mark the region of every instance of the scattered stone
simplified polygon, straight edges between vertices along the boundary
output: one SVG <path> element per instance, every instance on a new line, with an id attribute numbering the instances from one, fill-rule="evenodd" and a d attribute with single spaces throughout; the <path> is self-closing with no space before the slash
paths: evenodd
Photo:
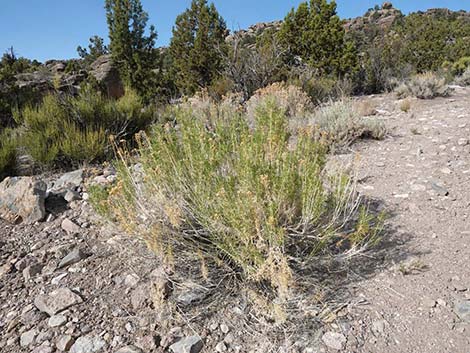
<path id="1" fill-rule="evenodd" d="M 464 138 L 462 138 L 457 141 L 459 142 L 457 142 L 459 146 L 465 146 L 469 144 L 470 143 L 468 139 Z"/>
<path id="2" fill-rule="evenodd" d="M 65 193 L 70 190 L 74 191 L 82 184 L 83 180 L 83 168 L 75 171 L 70 172 L 63 175 L 55 182 L 51 190 L 52 193 L 56 194 Z"/>
<path id="3" fill-rule="evenodd" d="M 43 331 L 38 334 L 36 338 L 36 343 L 40 344 L 44 342 L 45 344 L 45 342 L 49 343 L 49 340 L 51 340 L 53 335 L 51 331 Z"/>
<path id="4" fill-rule="evenodd" d="M 38 333 L 36 329 L 32 329 L 21 334 L 20 339 L 20 346 L 22 347 L 26 347 L 31 345 L 34 341 Z"/>
<path id="5" fill-rule="evenodd" d="M 465 322 L 470 323 L 470 300 L 466 300 L 464 301 L 460 301 L 455 304 L 455 312 L 461 320 Z"/>
<path id="6" fill-rule="evenodd" d="M 129 274 L 125 277 L 124 282 L 125 286 L 129 287 L 131 288 L 136 287 L 139 282 L 140 278 L 135 274 Z"/>
<path id="7" fill-rule="evenodd" d="M 226 334 L 230 331 L 228 326 L 226 324 L 222 323 L 220 326 L 220 330 L 225 334 Z"/>
<path id="8" fill-rule="evenodd" d="M 115 352 L 118 353 L 143 353 L 143 351 L 141 349 L 131 345 L 129 346 L 123 347 L 117 351 Z"/>
<path id="9" fill-rule="evenodd" d="M 397 194 L 393 196 L 396 198 L 400 198 L 405 199 L 409 198 L 409 194 Z"/>
<path id="10" fill-rule="evenodd" d="M 60 262 L 57 268 L 61 268 L 69 266 L 79 262 L 87 257 L 86 253 L 85 253 L 81 248 L 77 247 L 73 250 L 63 258 Z"/>
<path id="11" fill-rule="evenodd" d="M 437 299 L 437 301 L 436 301 L 439 306 L 445 307 L 447 304 L 443 299 Z"/>
<path id="12" fill-rule="evenodd" d="M 449 195 L 449 191 L 443 187 L 434 182 L 431 183 L 432 188 L 436 191 L 438 195 L 443 196 L 447 196 Z"/>
<path id="13" fill-rule="evenodd" d="M 51 284 L 56 285 L 58 285 L 61 279 L 62 279 L 67 276 L 67 273 L 63 273 L 55 277 L 51 280 Z"/>
<path id="14" fill-rule="evenodd" d="M 81 229 L 80 227 L 69 219 L 67 218 L 66 218 L 62 221 L 61 225 L 62 229 L 66 231 L 67 233 L 74 234 L 79 233 Z"/>
<path id="15" fill-rule="evenodd" d="M 52 347 L 51 347 L 45 342 L 44 344 L 34 349 L 31 353 L 52 353 L 53 351 Z"/>
<path id="16" fill-rule="evenodd" d="M 372 323 L 372 331 L 375 336 L 379 336 L 384 334 L 387 323 L 385 320 L 380 320 Z"/>
<path id="17" fill-rule="evenodd" d="M 30 279 L 41 273 L 42 270 L 44 266 L 41 264 L 35 264 L 27 267 L 23 270 L 23 276 L 25 281 L 28 282 L 29 282 Z"/>
<path id="18" fill-rule="evenodd" d="M 428 308 L 434 308 L 436 305 L 437 304 L 435 300 L 428 298 L 424 298 L 422 303 L 423 305 L 424 306 Z"/>
<path id="19" fill-rule="evenodd" d="M 65 201 L 66 201 L 69 203 L 73 201 L 76 201 L 81 199 L 80 193 L 76 191 L 70 190 L 69 190 L 65 193 L 64 197 Z"/>
<path id="20" fill-rule="evenodd" d="M 145 352 L 149 352 L 152 351 L 157 348 L 160 343 L 161 339 L 159 336 L 147 335 L 141 337 L 137 337 L 136 346 L 140 348 Z"/>
<path id="21" fill-rule="evenodd" d="M 130 298 L 132 307 L 136 310 L 137 310 L 144 307 L 149 301 L 149 286 L 146 284 L 142 284 L 135 289 L 131 292 L 131 296 Z"/>
<path id="22" fill-rule="evenodd" d="M 0 266 L 0 279 L 1 279 L 11 271 L 13 266 L 9 263 L 3 264 L 5 265 Z"/>
<path id="23" fill-rule="evenodd" d="M 31 177 L 13 177 L 15 178 L 6 177 L 0 184 L 0 217 L 11 223 L 19 223 L 32 224 L 42 220 L 46 217 L 45 204 L 45 198 L 47 185 L 41 181 L 36 181 Z"/>
<path id="24" fill-rule="evenodd" d="M 53 328 L 62 326 L 67 322 L 67 318 L 65 316 L 61 315 L 53 315 L 55 316 L 51 316 L 48 320 L 48 326 Z"/>
<path id="25" fill-rule="evenodd" d="M 186 306 L 203 301 L 207 296 L 208 292 L 205 288 L 197 287 L 194 284 L 188 283 L 183 286 L 183 288 L 188 288 L 178 295 L 177 299 L 177 303 L 182 305 L 186 305 Z"/>
<path id="26" fill-rule="evenodd" d="M 34 301 L 34 305 L 42 312 L 47 313 L 50 317 L 74 305 L 82 303 L 83 301 L 81 297 L 67 288 L 60 288 L 53 291 L 48 295 L 44 294 L 37 296 Z"/>
<path id="27" fill-rule="evenodd" d="M 190 336 L 184 338 L 173 344 L 169 347 L 172 352 L 175 353 L 198 353 L 202 350 L 203 346 L 203 342 L 199 336 Z"/>
<path id="28" fill-rule="evenodd" d="M 329 331 L 330 332 L 326 332 L 322 337 L 322 340 L 325 345 L 330 348 L 337 350 L 342 350 L 344 347 L 346 343 L 346 338 L 343 334 Z"/>
<path id="29" fill-rule="evenodd" d="M 103 347 L 104 348 L 106 344 L 104 340 L 97 336 L 83 336 L 78 338 L 75 342 L 70 349 L 70 353 L 92 353 L 101 351 Z"/>
<path id="30" fill-rule="evenodd" d="M 235 338 L 233 334 L 231 333 L 229 333 L 225 336 L 224 341 L 224 342 L 230 345 L 231 344 L 235 341 Z"/>
<path id="31" fill-rule="evenodd" d="M 439 171 L 441 171 L 441 173 L 445 174 L 449 174 L 448 175 L 452 173 L 451 169 L 450 169 L 446 167 L 447 168 L 443 168 Z"/>
<path id="32" fill-rule="evenodd" d="M 227 347 L 224 342 L 220 342 L 216 345 L 215 350 L 218 352 L 225 352 L 227 349 Z"/>

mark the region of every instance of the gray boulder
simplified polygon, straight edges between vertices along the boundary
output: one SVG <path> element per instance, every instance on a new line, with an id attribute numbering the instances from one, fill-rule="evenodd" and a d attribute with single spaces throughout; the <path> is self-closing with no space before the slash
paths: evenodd
<path id="1" fill-rule="evenodd" d="M 6 178 L 0 185 L 0 217 L 11 223 L 19 223 L 32 224 L 43 219 L 46 214 L 45 207 L 46 185 L 44 182 L 35 180 L 31 177 L 15 177 L 11 178 Z"/>
<path id="2" fill-rule="evenodd" d="M 106 88 L 106 92 L 109 97 L 118 98 L 122 97 L 124 94 L 124 87 L 117 68 L 113 65 L 112 58 L 110 54 L 99 56 L 99 58 L 91 64 L 91 70 L 90 74 L 101 84 Z"/>

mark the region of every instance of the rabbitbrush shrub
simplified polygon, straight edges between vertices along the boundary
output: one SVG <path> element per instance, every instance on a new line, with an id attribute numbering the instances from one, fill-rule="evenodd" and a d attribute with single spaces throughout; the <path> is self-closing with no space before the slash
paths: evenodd
<path id="1" fill-rule="evenodd" d="M 153 119 L 153 110 L 148 108 L 144 109 L 143 100 L 134 92 L 128 89 L 124 96 L 118 100 L 109 99 L 89 89 L 84 89 L 78 97 L 74 97 L 55 95 L 49 95 L 44 98 L 42 104 L 37 107 L 26 107 L 16 118 L 17 122 L 25 127 L 21 142 L 36 162 L 44 165 L 59 164 L 71 164 L 100 161 L 112 156 L 112 148 L 108 137 L 113 136 L 119 140 L 123 139 L 128 140 L 132 139 L 135 133 L 147 127 Z"/>
<path id="2" fill-rule="evenodd" d="M 286 295 L 299 265 L 314 262 L 319 255 L 338 255 L 343 245 L 348 255 L 366 247 L 377 238 L 379 227 L 374 225 L 375 219 L 361 205 L 354 187 L 354 181 L 346 175 L 324 173 L 326 158 L 326 147 L 313 138 L 315 126 L 306 126 L 298 131 L 296 142 L 292 142 L 286 111 L 271 97 L 260 102 L 255 114 L 254 127 L 243 114 L 213 109 L 209 117 L 187 107 L 175 108 L 175 125 L 156 126 L 150 135 L 142 137 L 138 154 L 139 165 L 122 151 L 117 185 L 106 192 L 93 190 L 92 201 L 124 230 L 143 238 L 150 247 L 167 259 L 177 253 L 180 259 L 185 256 L 201 256 L 223 262 L 241 273 L 246 280 L 269 282 L 281 297 Z"/>
<path id="3" fill-rule="evenodd" d="M 436 97 L 445 97 L 449 95 L 451 91 L 446 82 L 445 78 L 431 72 L 427 72 L 427 73 L 415 75 L 397 87 L 395 91 L 398 97 L 398 98 L 415 97 L 421 99 L 432 99 Z"/>
<path id="4" fill-rule="evenodd" d="M 17 145 L 16 138 L 14 131 L 10 129 L 5 129 L 2 131 L 0 131 L 0 181 L 5 177 L 12 174 L 14 172 L 16 164 L 17 149 Z"/>

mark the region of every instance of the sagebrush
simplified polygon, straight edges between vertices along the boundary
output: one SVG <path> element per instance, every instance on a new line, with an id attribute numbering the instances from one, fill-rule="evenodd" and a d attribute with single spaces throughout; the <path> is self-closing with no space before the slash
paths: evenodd
<path id="1" fill-rule="evenodd" d="M 435 73 L 427 72 L 427 73 L 415 75 L 397 87 L 395 91 L 398 97 L 398 98 L 415 97 L 421 99 L 432 99 L 438 97 L 445 97 L 450 95 L 451 91 L 446 82 L 445 76 L 444 78 Z"/>

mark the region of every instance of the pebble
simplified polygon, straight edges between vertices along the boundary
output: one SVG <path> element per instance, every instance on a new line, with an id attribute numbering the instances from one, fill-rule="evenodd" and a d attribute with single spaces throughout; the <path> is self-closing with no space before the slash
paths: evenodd
<path id="1" fill-rule="evenodd" d="M 66 218 L 62 221 L 61 225 L 62 229 L 68 233 L 70 234 L 74 234 L 79 233 L 81 229 L 78 225 L 67 218 Z"/>
<path id="2" fill-rule="evenodd" d="M 198 353 L 202 350 L 203 346 L 203 342 L 199 336 L 190 336 L 184 338 L 177 342 L 171 345 L 169 348 L 173 353 Z"/>
<path id="3" fill-rule="evenodd" d="M 78 338 L 75 342 L 70 349 L 70 353 L 93 353 L 97 352 L 102 351 L 106 344 L 104 340 L 99 337 L 95 336 L 83 336 Z"/>
<path id="4" fill-rule="evenodd" d="M 227 349 L 227 347 L 224 342 L 220 342 L 216 345 L 215 350 L 218 352 L 225 352 Z"/>
<path id="5" fill-rule="evenodd" d="M 76 247 L 61 260 L 57 268 L 61 268 L 69 266 L 73 264 L 77 263 L 86 258 L 86 254 L 80 247 Z"/>
<path id="6" fill-rule="evenodd" d="M 226 334 L 230 331 L 228 326 L 225 324 L 221 324 L 220 326 L 220 330 L 225 334 Z"/>
<path id="7" fill-rule="evenodd" d="M 141 349 L 131 345 L 124 347 L 115 352 L 118 353 L 143 353 L 143 351 Z"/>
<path id="8" fill-rule="evenodd" d="M 64 335 L 59 338 L 56 343 L 56 348 L 60 351 L 69 351 L 74 341 L 71 335 Z"/>
<path id="9" fill-rule="evenodd" d="M 328 347 L 338 351 L 343 349 L 346 343 L 346 338 L 343 334 L 329 331 L 330 332 L 326 332 L 322 337 L 322 340 L 324 344 Z"/>
<path id="10" fill-rule="evenodd" d="M 67 322 L 67 318 L 65 316 L 61 315 L 53 315 L 55 316 L 51 316 L 48 320 L 48 326 L 53 328 L 62 326 Z"/>
<path id="11" fill-rule="evenodd" d="M 32 344 L 34 341 L 38 333 L 36 329 L 32 329 L 21 334 L 20 339 L 20 346 L 22 347 L 26 347 Z"/>
<path id="12" fill-rule="evenodd" d="M 437 304 L 435 300 L 428 298 L 424 298 L 422 303 L 423 305 L 424 306 L 428 308 L 434 308 L 436 305 Z"/>
<path id="13" fill-rule="evenodd" d="M 81 297 L 67 288 L 60 288 L 53 291 L 47 295 L 43 294 L 37 296 L 34 301 L 34 305 L 42 312 L 44 312 L 52 316 L 74 305 L 82 303 L 83 301 Z"/>
<path id="14" fill-rule="evenodd" d="M 455 312 L 461 320 L 465 322 L 470 323 L 470 300 L 467 300 L 463 301 L 458 301 L 455 305 L 455 309 L 454 307 Z"/>

